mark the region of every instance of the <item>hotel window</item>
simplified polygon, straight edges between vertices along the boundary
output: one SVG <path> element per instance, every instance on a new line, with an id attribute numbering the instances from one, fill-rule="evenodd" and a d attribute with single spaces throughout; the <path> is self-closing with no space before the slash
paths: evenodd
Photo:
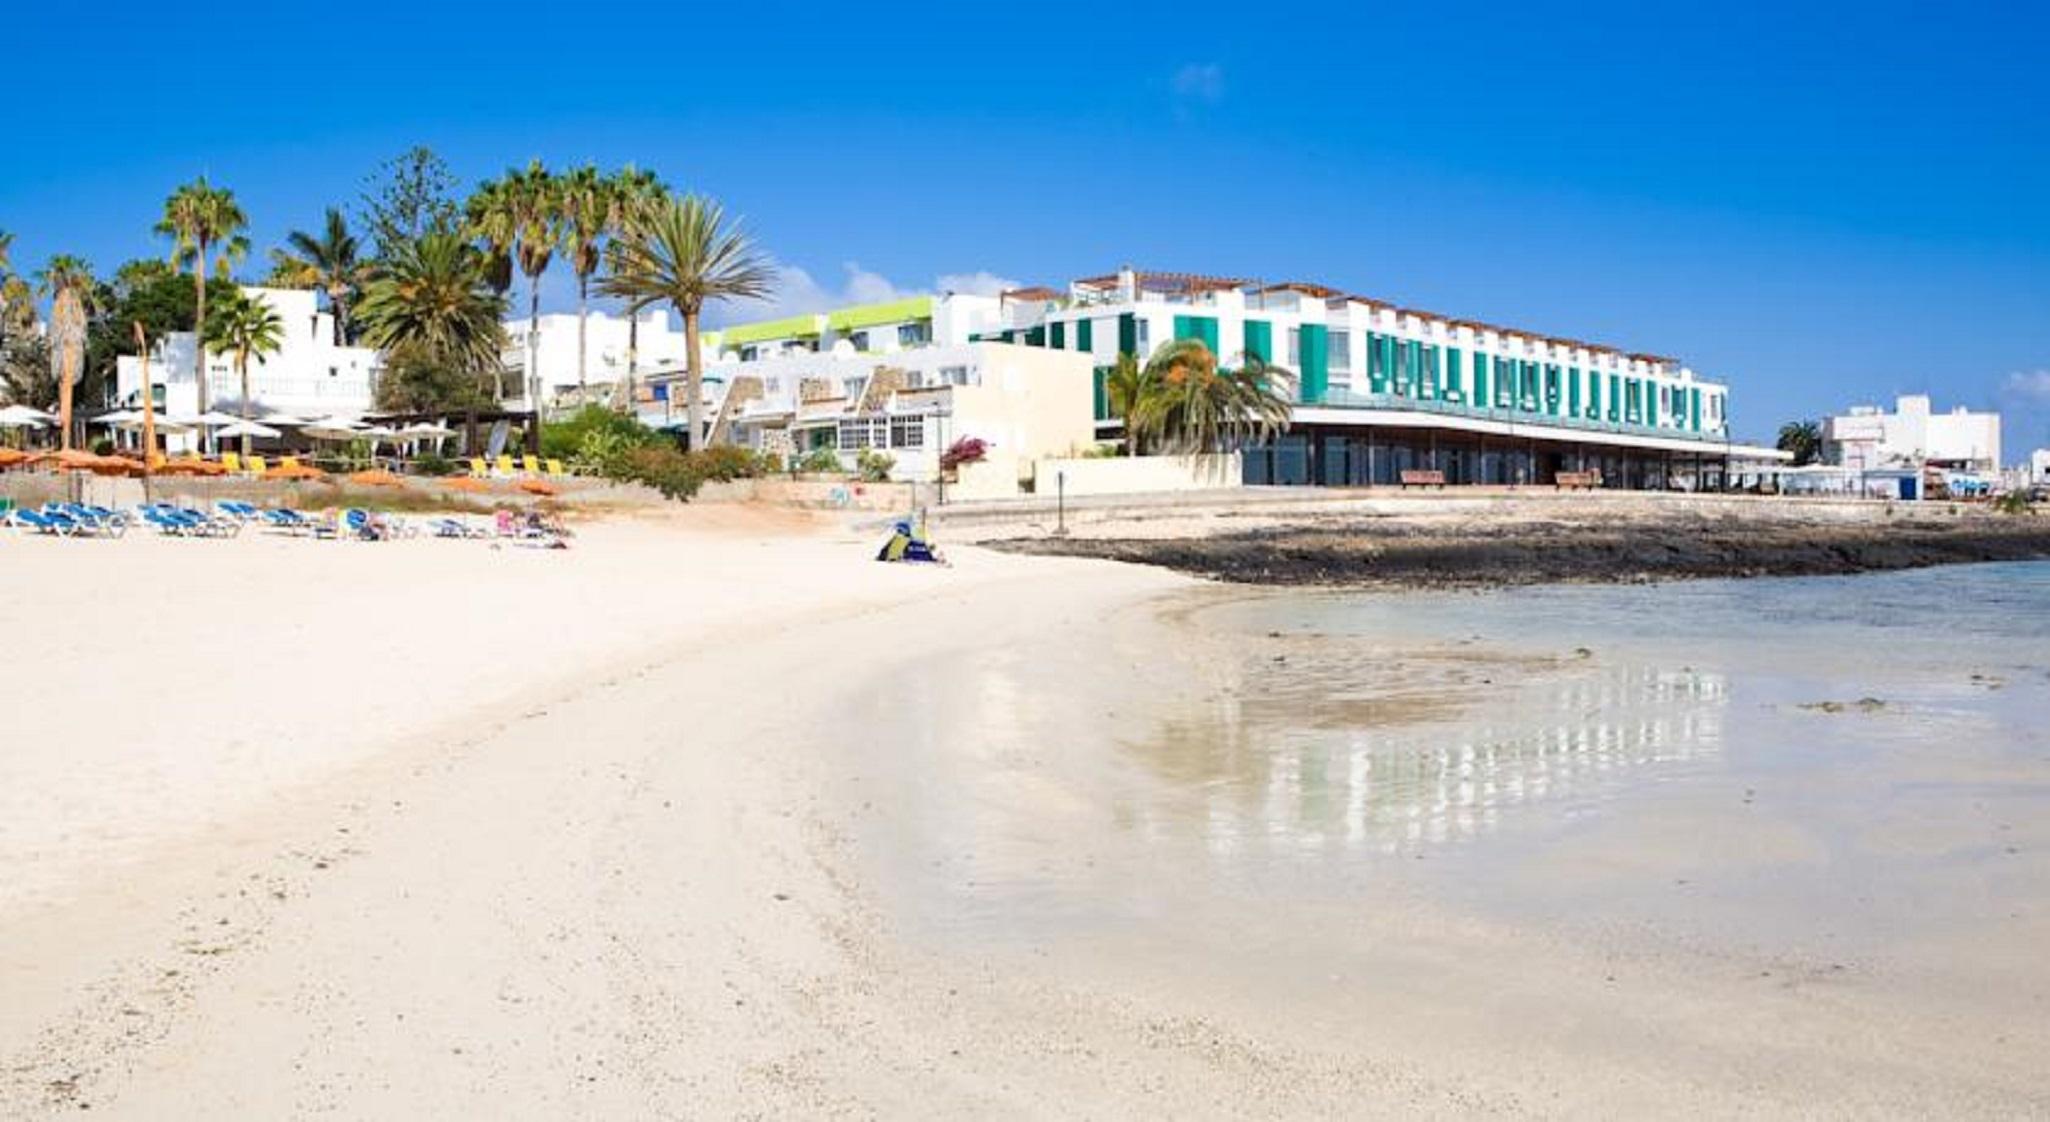
<path id="1" fill-rule="evenodd" d="M 869 351 L 870 338 L 868 331 L 859 331 L 850 334 L 847 338 L 856 351 Z"/>
<path id="2" fill-rule="evenodd" d="M 965 386 L 979 384 L 972 369 L 966 366 L 955 365 L 943 367 L 938 370 L 937 374 L 940 383 L 953 386 Z"/>
<path id="3" fill-rule="evenodd" d="M 744 362 L 752 362 L 756 360 L 759 352 L 757 346 L 749 345 L 741 348 L 739 352 L 740 360 Z"/>
<path id="4" fill-rule="evenodd" d="M 904 449 L 921 449 L 924 445 L 924 434 L 925 430 L 924 417 L 920 416 L 892 417 L 889 422 L 889 443 L 891 448 Z"/>
<path id="5" fill-rule="evenodd" d="M 1142 363 L 1150 356 L 1150 323 L 1145 317 L 1135 317 L 1135 343 L 1138 357 Z"/>
<path id="6" fill-rule="evenodd" d="M 887 446 L 889 435 L 889 419 L 880 417 L 843 419 L 837 422 L 837 444 L 839 451 L 850 451 Z"/>
<path id="7" fill-rule="evenodd" d="M 1352 368 L 1350 349 L 1351 331 L 1340 329 L 1328 332 L 1328 346 L 1327 369 L 1336 372 L 1340 371 L 1349 372 Z"/>
<path id="8" fill-rule="evenodd" d="M 920 321 L 899 325 L 897 329 L 897 338 L 899 346 L 910 347 L 923 345 L 931 341 L 931 331 L 929 322 Z"/>
<path id="9" fill-rule="evenodd" d="M 1441 349 L 1435 345 L 1426 345 L 1421 348 L 1422 356 L 1422 391 L 1419 396 L 1428 399 L 1435 399 L 1440 396 L 1439 388 L 1441 384 Z"/>
<path id="10" fill-rule="evenodd" d="M 1287 364 L 1291 369 L 1300 367 L 1300 341 L 1301 329 L 1297 327 L 1289 327 L 1286 332 L 1287 344 Z"/>

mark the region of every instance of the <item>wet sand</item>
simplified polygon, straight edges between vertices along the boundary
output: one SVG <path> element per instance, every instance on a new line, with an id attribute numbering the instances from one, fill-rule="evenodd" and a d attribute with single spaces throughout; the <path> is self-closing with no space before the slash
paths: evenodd
<path id="1" fill-rule="evenodd" d="M 1365 616 L 1321 598 L 1203 587 L 1156 569 L 958 549 L 952 570 L 875 567 L 866 535 L 754 523 L 593 528 L 568 554 L 486 554 L 456 543 L 337 546 L 125 542 L 161 562 L 133 583 L 122 553 L 9 553 L 46 587 L 89 576 L 93 592 L 10 604 L 12 628 L 75 652 L 16 668 L 8 708 L 76 712 L 121 683 L 146 716 L 44 724 L 0 755 L 14 793 L 0 861 L 16 888 L 0 905 L 0 1114 L 213 1117 L 1124 1116 L 1303 1117 L 1732 1113 L 2014 1115 L 2044 1112 L 2048 973 L 2034 950 L 2050 937 L 2050 747 L 2028 717 L 2050 701 L 2049 657 L 2024 635 L 1967 669 L 1961 657 L 1819 664 L 1800 644 L 1635 646 L 1601 627 L 1574 638 L 1557 623 L 1607 618 L 1584 602 L 1387 598 Z M 185 662 L 119 647 L 91 662 L 94 638 L 141 617 L 180 637 Z M 462 613 L 431 645 L 393 639 L 439 610 Z M 1872 696 L 1882 710 L 1801 708 Z M 200 711 L 242 714 L 234 738 Z"/>

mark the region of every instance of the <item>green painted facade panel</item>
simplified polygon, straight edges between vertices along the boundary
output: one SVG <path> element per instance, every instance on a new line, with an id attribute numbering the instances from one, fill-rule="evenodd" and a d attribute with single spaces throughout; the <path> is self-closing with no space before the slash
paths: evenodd
<path id="1" fill-rule="evenodd" d="M 1300 328 L 1299 350 L 1300 354 L 1299 395 L 1301 403 L 1322 403 L 1328 391 L 1328 330 L 1324 325 L 1306 324 Z"/>

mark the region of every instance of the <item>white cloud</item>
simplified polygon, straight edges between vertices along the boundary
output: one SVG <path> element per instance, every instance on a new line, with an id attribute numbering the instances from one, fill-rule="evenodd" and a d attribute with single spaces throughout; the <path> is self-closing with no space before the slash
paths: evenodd
<path id="1" fill-rule="evenodd" d="M 2000 395 L 2003 399 L 2028 406 L 2050 406 L 2050 369 L 2039 369 L 2034 371 L 2010 373 L 2001 387 Z"/>
<path id="2" fill-rule="evenodd" d="M 998 296 L 1004 291 L 1023 287 L 1018 281 L 997 275 L 984 269 L 969 273 L 942 274 L 936 278 L 935 287 L 937 291 L 982 296 Z"/>
<path id="3" fill-rule="evenodd" d="M 806 269 L 777 262 L 778 277 L 772 299 L 722 305 L 710 320 L 718 325 L 821 312 L 854 304 L 885 302 L 924 294 L 949 292 L 993 296 L 1008 288 L 1019 287 L 1018 283 L 985 270 L 939 275 L 930 287 L 900 286 L 883 275 L 850 261 L 843 264 L 843 277 L 839 285 L 823 284 Z"/>
<path id="4" fill-rule="evenodd" d="M 1224 72 L 1221 66 L 1214 63 L 1189 63 L 1180 67 L 1172 77 L 1171 88 L 1176 97 L 1184 103 L 1216 104 L 1222 100 L 1225 92 Z"/>

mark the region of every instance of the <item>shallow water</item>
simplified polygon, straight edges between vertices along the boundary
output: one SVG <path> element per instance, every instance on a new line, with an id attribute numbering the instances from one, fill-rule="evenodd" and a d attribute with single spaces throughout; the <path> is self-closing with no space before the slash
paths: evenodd
<path id="1" fill-rule="evenodd" d="M 1484 919 L 1730 953 L 1753 951 L 1825 962 L 1897 956 L 1917 940 L 1985 950 L 1988 968 L 2050 913 L 2050 566 L 2037 562 L 1858 576 L 1413 594 L 1203 591 L 1157 620 L 1078 621 L 1006 649 L 940 662 L 878 694 L 877 705 L 917 705 L 931 714 L 927 743 L 903 746 L 906 778 L 868 788 L 886 808 L 878 843 L 889 884 L 909 922 L 945 937 L 1003 941 L 1104 934 L 1171 940 L 1203 930 L 1251 930 L 1277 907 L 1367 913 L 1387 903 L 1420 900 Z"/>

